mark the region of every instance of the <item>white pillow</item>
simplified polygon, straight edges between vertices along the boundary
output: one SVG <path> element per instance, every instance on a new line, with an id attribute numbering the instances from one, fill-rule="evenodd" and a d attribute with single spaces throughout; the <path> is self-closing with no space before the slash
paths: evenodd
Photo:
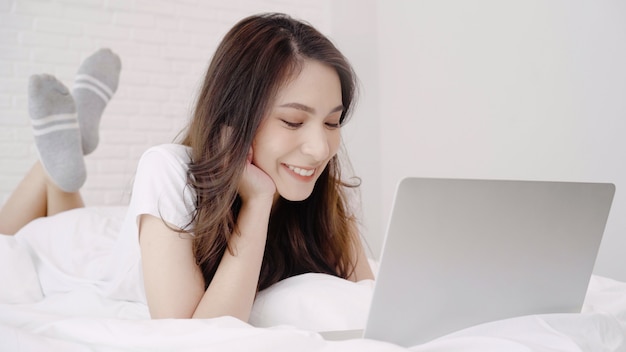
<path id="1" fill-rule="evenodd" d="M 0 290 L 0 303 L 8 304 L 29 303 L 40 301 L 43 297 L 37 273 L 31 256 L 28 250 L 17 241 L 14 236 L 4 235 L 0 235 L 0 282 L 2 283 Z"/>
<path id="2" fill-rule="evenodd" d="M 314 331 L 322 331 L 364 329 L 374 286 L 374 280 L 364 280 L 356 283 L 326 274 L 308 273 L 285 279 L 258 293 L 249 320 L 250 324 L 260 327 L 287 325 L 302 329 Z"/>

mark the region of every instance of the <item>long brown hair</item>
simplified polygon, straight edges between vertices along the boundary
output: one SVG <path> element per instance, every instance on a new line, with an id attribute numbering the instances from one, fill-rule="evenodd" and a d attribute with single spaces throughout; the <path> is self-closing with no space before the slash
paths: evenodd
<path id="1" fill-rule="evenodd" d="M 282 14 L 262 14 L 243 19 L 228 32 L 214 54 L 199 95 L 193 117 L 186 131 L 182 144 L 190 146 L 192 151 L 187 181 L 196 194 L 197 204 L 188 231 L 194 234 L 193 241 L 194 255 L 203 273 L 206 287 L 211 282 L 232 235 L 241 204 L 237 187 L 245 165 L 247 155 L 258 128 L 268 111 L 278 91 L 288 79 L 298 74 L 304 59 L 315 60 L 336 69 L 341 84 L 343 111 L 340 122 L 345 123 L 350 113 L 355 93 L 355 75 L 347 60 L 328 39 L 311 26 Z M 351 186 L 342 182 L 338 157 L 334 156 L 317 181 L 311 196 L 301 202 L 291 202 L 280 197 L 275 205 L 270 219 L 267 242 L 259 282 L 259 291 L 282 279 L 305 272 L 327 273 L 346 278 L 354 271 L 356 247 L 358 241 L 356 221 L 346 205 L 345 187 Z"/>

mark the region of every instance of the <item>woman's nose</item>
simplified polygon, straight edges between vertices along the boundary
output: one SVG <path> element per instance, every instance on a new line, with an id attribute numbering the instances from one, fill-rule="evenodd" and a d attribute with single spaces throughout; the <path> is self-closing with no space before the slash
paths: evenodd
<path id="1" fill-rule="evenodd" d="M 325 130 L 323 126 L 319 127 L 317 126 L 306 131 L 301 149 L 303 154 L 311 156 L 314 162 L 318 162 L 324 160 L 328 157 L 329 149 L 328 138 Z"/>

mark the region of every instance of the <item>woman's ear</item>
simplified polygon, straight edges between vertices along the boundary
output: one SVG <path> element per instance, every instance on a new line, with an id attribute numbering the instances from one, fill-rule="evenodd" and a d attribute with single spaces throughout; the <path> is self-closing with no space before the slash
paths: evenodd
<path id="1" fill-rule="evenodd" d="M 252 163 L 253 155 L 253 147 L 251 146 L 248 153 L 247 158 L 248 163 Z"/>

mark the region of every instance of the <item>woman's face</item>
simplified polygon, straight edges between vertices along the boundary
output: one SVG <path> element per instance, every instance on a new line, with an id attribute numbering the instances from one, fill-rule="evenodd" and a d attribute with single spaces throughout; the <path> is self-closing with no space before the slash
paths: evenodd
<path id="1" fill-rule="evenodd" d="M 278 193 L 287 200 L 298 201 L 308 198 L 312 192 L 316 181 L 332 157 L 336 155 L 341 141 L 339 121 L 343 110 L 340 80 L 334 69 L 317 61 L 306 60 L 299 75 L 290 81 L 280 89 L 270 111 L 260 126 L 253 142 L 253 158 L 252 163 L 269 175 L 274 182 Z"/>

